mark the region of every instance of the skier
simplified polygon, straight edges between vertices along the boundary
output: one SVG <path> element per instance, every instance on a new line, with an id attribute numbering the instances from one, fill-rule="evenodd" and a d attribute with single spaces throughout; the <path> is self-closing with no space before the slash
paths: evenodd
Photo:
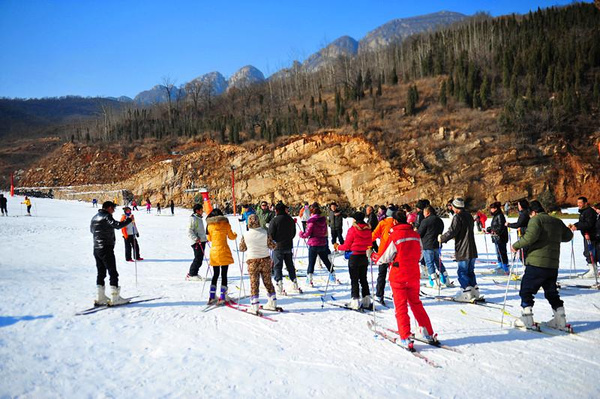
<path id="1" fill-rule="evenodd" d="M 352 251 L 348 262 L 348 266 L 351 282 L 351 296 L 352 300 L 348 306 L 353 309 L 357 310 L 361 308 L 368 309 L 372 309 L 372 302 L 367 278 L 368 260 L 366 254 L 372 243 L 370 226 L 364 222 L 365 214 L 361 212 L 356 212 L 351 216 L 355 221 L 348 231 L 344 244 L 339 245 L 334 243 L 335 250 L 348 251 Z M 359 283 L 362 290 L 362 301 L 360 300 L 359 291 Z"/>
<path id="2" fill-rule="evenodd" d="M 7 199 L 8 198 L 4 197 L 4 194 L 0 194 L 0 209 L 3 217 L 4 216 L 8 216 L 7 205 Z"/>
<path id="3" fill-rule="evenodd" d="M 416 220 L 413 224 L 414 228 L 417 229 L 419 228 L 420 224 L 423 220 L 425 218 L 424 213 L 424 209 L 429 206 L 430 206 L 430 201 L 427 199 L 421 199 L 416 203 L 415 207 L 417 210 Z M 408 221 L 408 216 L 407 219 Z"/>
<path id="4" fill-rule="evenodd" d="M 137 206 L 137 203 L 135 199 L 133 199 L 131 203 L 131 206 L 133 211 L 137 211 L 139 210 Z"/>
<path id="5" fill-rule="evenodd" d="M 383 205 L 381 205 L 378 209 L 377 217 L 378 221 L 379 223 L 387 217 L 387 208 Z"/>
<path id="6" fill-rule="evenodd" d="M 347 216 L 339 210 L 336 202 L 332 202 L 330 205 L 330 210 L 329 214 L 328 223 L 331 231 L 332 241 L 332 245 L 336 245 L 335 244 L 339 238 L 340 244 L 344 244 L 343 231 L 343 219 Z"/>
<path id="7" fill-rule="evenodd" d="M 271 281 L 271 271 L 272 263 L 269 252 L 276 247 L 275 242 L 271 240 L 266 230 L 260 226 L 258 215 L 253 214 L 248 217 L 248 231 L 244 233 L 240 243 L 239 250 L 247 253 L 248 272 L 250 276 L 251 292 L 251 307 L 249 311 L 255 314 L 259 314 L 259 287 L 261 277 L 268 294 L 268 299 L 267 303 L 263 308 L 267 310 L 277 311 L 277 301 L 274 287 Z"/>
<path id="8" fill-rule="evenodd" d="M 486 229 L 485 224 L 486 226 L 487 217 L 485 213 L 481 210 L 478 210 L 474 219 L 479 232 L 481 232 L 485 230 Z"/>
<path id="9" fill-rule="evenodd" d="M 595 267 L 592 263 L 590 255 L 589 246 L 586 237 L 586 233 L 589 237 L 589 239 L 592 249 L 593 249 L 596 244 L 595 232 L 594 231 L 597 216 L 593 209 L 589 207 L 587 198 L 582 196 L 577 199 L 577 205 L 579 209 L 579 221 L 574 224 L 570 224 L 569 227 L 573 232 L 580 230 L 584 240 L 584 256 L 587 262 L 588 271 L 581 276 L 584 278 L 594 278 L 596 273 Z"/>
<path id="10" fill-rule="evenodd" d="M 98 204 L 98 200 L 95 198 L 93 198 L 92 201 L 92 206 L 93 208 L 97 208 Z"/>
<path id="11" fill-rule="evenodd" d="M 529 213 L 529 202 L 525 199 L 520 199 L 517 203 L 519 214 L 517 222 L 513 223 L 506 222 L 506 227 L 517 229 L 518 237 L 523 237 L 526 232 L 527 226 L 530 220 Z M 526 253 L 527 249 L 523 247 L 520 252 L 520 255 L 522 263 L 525 264 Z"/>
<path id="12" fill-rule="evenodd" d="M 175 207 L 174 202 L 172 199 L 170 202 L 170 206 L 171 214 L 174 215 L 174 209 Z"/>
<path id="13" fill-rule="evenodd" d="M 151 203 L 149 199 L 146 199 L 146 208 L 147 214 L 150 214 L 151 212 Z"/>
<path id="14" fill-rule="evenodd" d="M 238 220 L 241 222 L 246 222 L 246 230 L 248 230 L 247 222 L 248 220 L 249 215 L 254 214 L 255 214 L 255 212 L 252 207 L 248 205 L 244 205 L 243 207 L 242 205 L 242 217 Z"/>
<path id="15" fill-rule="evenodd" d="M 408 224 L 405 211 L 398 211 L 393 214 L 397 224 L 391 230 L 389 238 L 386 244 L 381 246 L 384 252 L 380 255 L 375 255 L 378 264 L 383 265 L 391 264 L 390 277 L 390 284 L 392 289 L 399 335 L 401 339 L 396 341 L 400 345 L 406 348 L 412 349 L 413 344 L 407 304 L 409 305 L 419 326 L 416 336 L 432 344 L 438 343 L 437 336 L 434 332 L 429 318 L 419 298 L 420 288 L 420 270 L 419 261 L 422 257 L 421 240 L 418 233 L 413 230 L 412 226 Z"/>
<path id="16" fill-rule="evenodd" d="M 327 237 L 327 222 L 325 216 L 322 216 L 322 211 L 319 204 L 315 202 L 309 208 L 311 216 L 307 222 L 307 227 L 305 231 L 299 233 L 300 238 L 308 239 L 307 243 L 308 247 L 308 262 L 307 277 L 306 281 L 307 285 L 313 285 L 313 274 L 317 256 L 322 260 L 330 274 L 329 277 L 331 283 L 336 283 L 335 274 L 332 263 L 329 258 L 330 251 L 328 246 Z"/>
<path id="17" fill-rule="evenodd" d="M 378 250 L 379 248 L 378 254 L 381 255 L 388 241 L 391 228 L 397 224 L 396 220 L 392 217 L 393 213 L 392 209 L 387 209 L 386 213 L 387 217 L 379 222 L 376 228 L 372 233 L 372 241 L 379 239 Z M 383 263 L 379 265 L 375 296 L 378 302 L 385 306 L 384 296 L 385 290 L 387 273 L 389 265 Z"/>
<path id="18" fill-rule="evenodd" d="M 592 207 L 596 213 L 595 233 L 596 239 L 595 255 L 594 259 L 597 263 L 599 261 L 598 257 L 600 254 L 600 203 L 596 203 Z"/>
<path id="19" fill-rule="evenodd" d="M 423 214 L 424 218 L 420 224 L 418 230 L 423 246 L 423 254 L 429 275 L 429 286 L 433 288 L 440 282 L 447 287 L 452 287 L 448 274 L 440 258 L 440 247 L 438 237 L 443 233 L 444 225 L 442 219 L 438 217 L 433 207 L 428 206 L 423 209 Z"/>
<path id="20" fill-rule="evenodd" d="M 118 222 L 111 217 L 115 210 L 116 204 L 110 201 L 105 201 L 98 213 L 91 220 L 90 231 L 93 235 L 94 247 L 93 251 L 97 269 L 97 298 L 94 305 L 104 305 L 108 304 L 115 305 L 129 302 L 129 300 L 121 297 L 118 282 L 118 275 L 114 253 L 115 237 L 114 230 L 124 228 L 132 222 L 131 216 L 127 218 L 122 222 Z M 105 281 L 107 270 L 110 277 L 111 295 L 109 299 L 105 294 Z"/>
<path id="21" fill-rule="evenodd" d="M 201 281 L 199 274 L 199 270 L 202 265 L 204 257 L 207 239 L 202 216 L 203 214 L 203 208 L 201 204 L 195 204 L 193 207 L 193 212 L 190 217 L 188 231 L 188 236 L 191 241 L 191 246 L 194 252 L 194 258 L 190 266 L 189 271 L 186 277 L 187 281 Z"/>
<path id="22" fill-rule="evenodd" d="M 260 226 L 264 229 L 268 229 L 268 226 L 272 219 L 273 219 L 274 215 L 273 211 L 270 210 L 267 202 L 266 201 L 262 201 L 259 209 L 257 209 L 256 214 L 260 223 Z"/>
<path id="23" fill-rule="evenodd" d="M 231 226 L 228 220 L 219 209 L 214 209 L 207 217 L 207 240 L 212 243 L 212 247 L 210 251 L 210 264 L 213 268 L 213 275 L 211 284 L 208 304 L 217 303 L 216 296 L 217 284 L 219 276 L 222 275 L 219 301 L 224 302 L 230 301 L 227 295 L 228 288 L 227 274 L 229 265 L 234 262 L 227 239 L 234 240 L 237 238 L 237 234 L 232 231 Z"/>
<path id="24" fill-rule="evenodd" d="M 272 251 L 274 270 L 274 278 L 276 282 L 278 295 L 283 295 L 283 278 L 282 271 L 284 261 L 290 279 L 293 285 L 292 291 L 297 293 L 299 290 L 296 273 L 294 265 L 292 252 L 293 248 L 293 240 L 296 234 L 296 224 L 293 218 L 287 212 L 288 207 L 282 203 L 278 203 L 275 208 L 276 212 L 275 218 L 270 222 L 268 232 L 271 239 L 276 243 L 276 248 Z"/>
<path id="25" fill-rule="evenodd" d="M 161 207 L 160 203 L 157 203 L 156 207 L 157 211 L 157 215 L 160 215 L 161 213 Z"/>
<path id="26" fill-rule="evenodd" d="M 520 249 L 525 247 L 529 249 L 527 254 L 525 272 L 522 278 L 519 296 L 521 297 L 522 317 L 514 322 L 515 327 L 524 328 L 535 328 L 532 309 L 534 305 L 534 296 L 542 286 L 544 290 L 544 295 L 553 309 L 554 318 L 545 324 L 549 327 L 567 330 L 565 311 L 556 286 L 560 259 L 560 248 L 561 242 L 568 242 L 573 238 L 573 234 L 560 219 L 554 218 L 547 214 L 539 201 L 532 201 L 529 208 L 531 217 L 526 234 L 511 246 L 511 251 L 516 252 Z"/>
<path id="27" fill-rule="evenodd" d="M 372 233 L 374 231 L 379 223 L 379 221 L 376 214 L 375 215 L 374 207 L 370 206 L 366 206 L 366 212 L 367 222 L 369 225 Z M 378 250 L 378 246 L 376 242 L 377 241 L 373 241 L 371 246 L 373 251 L 377 252 Z"/>
<path id="28" fill-rule="evenodd" d="M 308 202 L 304 202 L 304 206 L 300 209 L 299 216 L 301 220 L 303 231 L 306 231 L 306 228 L 307 222 L 310 217 L 310 213 L 309 206 Z"/>
<path id="29" fill-rule="evenodd" d="M 510 274 L 510 269 L 508 265 L 507 245 L 508 241 L 508 231 L 506 225 L 506 220 L 502 211 L 500 202 L 494 202 L 489 206 L 490 212 L 493 218 L 490 226 L 486 229 L 487 233 L 492 234 L 491 238 L 496 247 L 498 261 L 498 265 L 494 270 L 495 274 L 506 275 Z"/>
<path id="30" fill-rule="evenodd" d="M 30 212 L 32 204 L 31 205 L 31 201 L 26 195 L 25 198 L 23 202 L 20 203 L 26 205 L 27 215 L 30 216 L 31 216 L 31 212 Z"/>
<path id="31" fill-rule="evenodd" d="M 135 261 L 133 259 L 140 261 L 144 259 L 140 257 L 139 245 L 137 239 L 139 236 L 139 231 L 135 222 L 135 219 L 130 207 L 127 206 L 123 208 L 124 213 L 119 221 L 123 222 L 128 218 L 132 221 L 129 224 L 121 229 L 122 233 L 125 243 L 125 255 L 126 261 L 131 262 Z M 132 257 L 132 247 L 133 249 L 133 258 Z"/>
<path id="32" fill-rule="evenodd" d="M 463 302 L 470 302 L 481 298 L 474 271 L 476 259 L 478 255 L 474 237 L 474 222 L 472 217 L 465 209 L 464 199 L 457 198 L 452 201 L 452 210 L 454 214 L 450 227 L 438 240 L 443 244 L 454 238 L 455 240 L 455 257 L 458 267 L 457 273 L 461 289 L 454 297 L 456 301 Z"/>

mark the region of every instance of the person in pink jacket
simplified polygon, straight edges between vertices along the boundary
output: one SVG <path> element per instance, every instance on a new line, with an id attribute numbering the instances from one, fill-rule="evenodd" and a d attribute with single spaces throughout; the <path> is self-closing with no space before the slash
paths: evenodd
<path id="1" fill-rule="evenodd" d="M 322 215 L 322 211 L 320 205 L 315 202 L 309 208 L 311 215 L 307 222 L 307 227 L 305 231 L 298 234 L 302 239 L 308 239 L 307 243 L 308 247 L 308 262 L 307 277 L 306 281 L 307 285 L 313 285 L 312 279 L 317 256 L 322 260 L 330 274 L 329 277 L 331 284 L 336 282 L 334 269 L 329 257 L 330 252 L 327 240 L 327 224 L 326 217 Z"/>
<path id="2" fill-rule="evenodd" d="M 364 222 L 365 214 L 361 212 L 356 212 L 351 216 L 355 221 L 348 231 L 345 242 L 341 245 L 335 244 L 336 250 L 347 251 L 352 251 L 348 263 L 349 272 L 351 280 L 351 294 L 352 300 L 348 306 L 356 311 L 361 308 L 368 309 L 372 309 L 372 304 L 367 277 L 368 261 L 366 253 L 372 244 L 371 231 L 370 226 Z M 359 283 L 362 290 L 362 301 L 359 300 Z"/>

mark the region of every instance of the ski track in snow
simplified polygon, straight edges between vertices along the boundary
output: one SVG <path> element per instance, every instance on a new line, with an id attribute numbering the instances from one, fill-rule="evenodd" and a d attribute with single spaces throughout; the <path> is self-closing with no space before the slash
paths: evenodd
<path id="1" fill-rule="evenodd" d="M 95 293 L 95 267 L 89 223 L 96 210 L 88 203 L 33 198 L 33 216 L 0 218 L 0 287 L 3 299 L 0 303 L 0 397 L 44 398 L 49 397 L 236 397 L 353 398 L 394 397 L 429 398 L 494 397 L 593 398 L 599 393 L 600 353 L 600 313 L 592 305 L 600 305 L 600 292 L 582 289 L 562 290 L 567 317 L 578 334 L 574 336 L 551 336 L 515 330 L 479 318 L 501 320 L 501 310 L 422 298 L 441 341 L 460 350 L 461 354 L 417 343 L 416 348 L 443 368 L 436 369 L 372 333 L 367 326 L 368 316 L 327 305 L 318 296 L 282 297 L 278 301 L 289 313 L 264 313 L 277 320 L 277 324 L 224 307 L 202 313 L 209 292 L 202 282 L 186 282 L 184 278 L 193 257 L 186 232 L 190 211 L 177 208 L 175 217 L 157 217 L 144 211 L 135 212 L 142 256 L 147 260 L 138 262 L 138 288 L 135 284 L 134 264 L 124 261 L 123 241 L 118 230 L 115 251 L 123 296 L 165 297 L 159 300 L 112 309 L 85 316 L 73 316 L 77 312 L 91 306 Z M 348 301 L 350 288 L 346 259 L 335 257 L 337 277 L 345 284 L 328 286 L 337 303 Z M 491 300 L 502 303 L 505 288 L 494 284 L 494 276 L 477 276 L 482 293 Z M 233 241 L 229 241 L 236 262 L 229 270 L 231 297 L 237 297 L 240 283 L 238 258 Z M 536 297 L 535 318 L 540 322 L 551 318 L 552 311 L 540 292 Z M 396 328 L 394 310 L 378 308 L 376 319 L 383 327 Z M 571 243 L 564 243 L 561 252 L 561 276 L 569 276 Z M 583 240 L 576 232 L 574 244 L 578 272 L 584 272 Z M 304 287 L 304 277 L 298 279 L 306 293 L 315 293 L 326 284 L 326 270 L 317 268 L 316 289 Z M 509 289 L 507 310 L 517 316 L 520 312 L 518 291 Z M 476 235 L 481 260 L 495 259 L 495 255 L 485 253 L 484 235 Z M 21 197 L 9 198 L 8 211 L 19 216 Z M 452 279 L 456 281 L 456 262 L 444 260 Z M 306 256 L 305 242 L 297 239 L 299 257 Z M 241 232 L 236 218 L 230 217 L 234 232 Z M 445 255 L 452 256 L 452 242 L 443 247 Z M 477 272 L 492 267 L 482 263 L 476 266 Z M 296 265 L 305 272 L 306 257 Z M 244 279 L 245 292 L 250 291 L 248 275 Z M 575 280 L 571 283 L 592 284 L 591 280 Z M 199 272 L 204 277 L 207 271 L 206 262 Z M 452 295 L 457 289 L 445 289 L 442 293 Z M 261 302 L 265 303 L 265 291 L 261 286 Z M 119 206 L 115 218 L 122 214 Z"/>

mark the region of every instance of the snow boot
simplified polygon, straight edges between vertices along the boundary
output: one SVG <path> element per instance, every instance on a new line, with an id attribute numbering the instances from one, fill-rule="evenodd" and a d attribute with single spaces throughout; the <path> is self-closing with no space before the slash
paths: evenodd
<path id="1" fill-rule="evenodd" d="M 283 290 L 284 292 L 283 285 L 283 280 L 276 282 L 276 291 L 278 295 L 283 295 Z"/>
<path id="2" fill-rule="evenodd" d="M 554 315 L 553 319 L 552 319 L 545 323 L 545 325 L 551 328 L 562 330 L 566 330 L 568 329 L 566 321 L 566 317 L 564 307 L 561 307 L 554 310 L 553 311 Z"/>
<path id="3" fill-rule="evenodd" d="M 251 306 L 248 310 L 249 313 L 258 314 L 259 314 L 259 301 L 258 296 L 253 296 L 251 299 Z"/>
<path id="4" fill-rule="evenodd" d="M 437 344 L 438 342 L 437 338 L 437 334 L 430 334 L 427 329 L 427 328 L 423 327 L 419 327 L 415 336 L 416 337 L 429 343 L 430 344 Z"/>
<path id="5" fill-rule="evenodd" d="M 535 324 L 533 318 L 533 316 L 532 307 L 528 306 L 529 307 L 524 307 L 522 310 L 522 316 L 514 321 L 513 325 L 517 328 L 522 328 L 533 329 L 535 328 Z"/>
<path id="6" fill-rule="evenodd" d="M 364 309 L 369 309 L 369 310 L 373 308 L 373 305 L 371 297 L 368 295 L 364 297 L 363 296 L 361 303 L 361 307 Z"/>
<path id="7" fill-rule="evenodd" d="M 459 291 L 454 297 L 454 300 L 458 302 L 472 302 L 475 298 L 472 291 L 472 287 L 468 286 L 463 290 Z"/>
<path id="8" fill-rule="evenodd" d="M 111 294 L 110 305 L 118 305 L 127 303 L 131 300 L 123 298 L 120 295 L 120 291 L 121 287 L 111 286 Z"/>
<path id="9" fill-rule="evenodd" d="M 269 295 L 268 300 L 263 309 L 268 310 L 276 311 L 277 309 L 277 301 L 275 293 Z"/>
<path id="10" fill-rule="evenodd" d="M 232 298 L 228 296 L 228 287 L 226 286 L 221 286 L 221 291 L 219 299 L 219 302 L 223 302 L 227 303 L 232 302 Z"/>
<path id="11" fill-rule="evenodd" d="M 359 310 L 361 306 L 360 300 L 357 298 L 352 298 L 350 302 L 346 304 L 347 307 L 354 310 Z"/>
<path id="12" fill-rule="evenodd" d="M 481 294 L 480 293 L 479 288 L 477 285 L 473 287 L 471 293 L 472 291 L 473 298 L 477 300 L 482 299 L 483 299 Z"/>
<path id="13" fill-rule="evenodd" d="M 337 280 L 336 281 L 336 277 L 335 272 L 331 272 L 329 276 L 329 283 L 331 284 L 335 284 Z"/>
<path id="14" fill-rule="evenodd" d="M 110 300 L 105 294 L 105 286 L 99 285 L 97 285 L 97 298 L 94 302 L 95 307 L 96 306 L 100 306 L 107 305 L 109 304 Z"/>
<path id="15" fill-rule="evenodd" d="M 595 278 L 596 274 L 596 269 L 593 264 L 587 264 L 587 266 L 589 269 L 587 272 L 581 275 L 582 278 Z"/>
<path id="16" fill-rule="evenodd" d="M 210 286 L 209 299 L 207 303 L 209 305 L 214 304 L 217 302 L 216 297 L 216 286 L 212 285 Z"/>
<path id="17" fill-rule="evenodd" d="M 306 285 L 310 285 L 311 287 L 313 284 L 313 275 L 312 273 L 308 273 L 306 279 Z"/>

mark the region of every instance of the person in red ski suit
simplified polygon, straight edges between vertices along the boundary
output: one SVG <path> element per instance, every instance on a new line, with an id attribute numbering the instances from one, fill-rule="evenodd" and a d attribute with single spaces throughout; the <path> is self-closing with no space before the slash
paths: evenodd
<path id="1" fill-rule="evenodd" d="M 399 334 L 401 338 L 401 345 L 412 345 L 411 336 L 410 319 L 407 305 L 409 305 L 420 327 L 417 333 L 419 338 L 432 342 L 437 342 L 429 317 L 419 297 L 420 287 L 420 267 L 419 263 L 422 256 L 422 246 L 420 237 L 407 222 L 407 217 L 404 211 L 396 211 L 392 217 L 399 223 L 391 229 L 389 239 L 380 256 L 374 254 L 377 259 L 377 264 L 390 263 L 389 281 L 392 289 Z"/>

